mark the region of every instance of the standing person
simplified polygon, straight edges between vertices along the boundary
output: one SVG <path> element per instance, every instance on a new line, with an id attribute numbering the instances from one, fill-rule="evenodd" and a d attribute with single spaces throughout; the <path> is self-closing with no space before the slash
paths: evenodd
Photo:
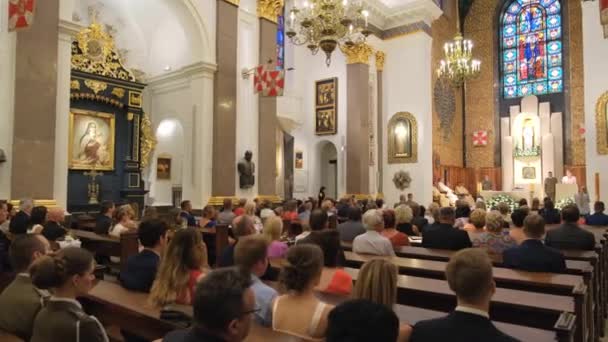
<path id="1" fill-rule="evenodd" d="M 142 222 L 139 227 L 138 232 L 139 242 L 144 248 L 141 252 L 128 258 L 125 272 L 121 272 L 120 277 L 121 284 L 126 288 L 134 291 L 149 292 L 155 279 L 160 261 L 167 244 L 167 232 L 169 228 L 166 222 L 156 219 Z"/>
<path id="2" fill-rule="evenodd" d="M 578 226 L 578 222 L 580 218 L 580 211 L 576 205 L 567 205 L 561 212 L 563 224 L 559 227 L 548 231 L 545 237 L 545 245 L 562 250 L 595 250 L 595 238 L 594 234 L 585 230 Z"/>
<path id="3" fill-rule="evenodd" d="M 411 208 L 416 207 L 414 206 L 419 206 L 419 204 L 413 200 L 413 195 L 412 193 L 408 193 L 407 196 L 407 201 L 404 203 Z"/>
<path id="4" fill-rule="evenodd" d="M 231 225 L 236 216 L 233 211 L 232 209 L 233 207 L 233 203 L 231 198 L 225 198 L 223 202 L 223 208 L 221 212 L 219 213 L 218 218 L 218 224 L 225 225 Z"/>
<path id="5" fill-rule="evenodd" d="M 164 337 L 163 342 L 192 342 L 196 341 L 219 342 L 223 341 L 238 342 L 245 340 L 249 332 L 253 315 L 257 311 L 254 293 L 251 287 L 251 280 L 249 276 L 234 268 L 227 268 L 213 271 L 198 284 L 193 304 L 193 324 L 191 328 L 171 332 Z"/>
<path id="6" fill-rule="evenodd" d="M 566 174 L 562 179 L 562 183 L 565 184 L 572 184 L 576 185 L 577 183 L 577 179 L 572 173 L 570 169 L 566 170 Z"/>
<path id="7" fill-rule="evenodd" d="M 187 225 L 188 227 L 192 227 L 196 226 L 196 220 L 194 216 L 193 214 L 192 216 L 192 206 L 191 201 L 187 200 L 183 200 L 180 205 L 181 211 L 180 216 L 186 220 L 187 221 Z"/>
<path id="8" fill-rule="evenodd" d="M 10 257 L 13 268 L 17 274 L 14 280 L 4 290 L 0 295 L 0 330 L 13 334 L 26 341 L 31 337 L 35 318 L 42 306 L 43 300 L 51 295 L 47 291 L 38 289 L 33 285 L 30 272 L 35 262 L 50 252 L 50 243 L 41 235 L 35 235 L 24 235 L 17 237 L 10 247 Z"/>
<path id="9" fill-rule="evenodd" d="M 11 240 L 7 237 L 8 231 L 8 227 L 7 230 L 0 230 L 0 274 L 5 273 L 9 273 L 11 270 L 11 266 L 9 260 L 9 249 L 11 244 Z M 8 223 L 9 212 L 7 208 L 7 203 L 3 201 L 0 201 L 0 226 L 5 225 L 5 223 Z"/>
<path id="10" fill-rule="evenodd" d="M 326 197 L 325 192 L 325 186 L 321 186 L 320 190 L 319 191 L 318 198 L 318 202 L 317 202 L 319 206 L 321 206 Z"/>
<path id="11" fill-rule="evenodd" d="M 33 199 L 28 198 L 20 200 L 19 205 L 19 211 L 11 218 L 9 228 L 10 233 L 15 234 L 23 234 L 27 233 L 27 229 L 30 225 L 30 218 L 34 205 Z"/>
<path id="12" fill-rule="evenodd" d="M 549 171 L 546 178 L 544 182 L 544 186 L 545 196 L 550 198 L 553 201 L 555 201 L 556 189 L 556 185 L 558 182 L 557 178 L 553 176 L 553 172 Z"/>
<path id="13" fill-rule="evenodd" d="M 93 288 L 95 277 L 94 273 L 95 265 L 92 254 L 85 249 L 71 247 L 60 250 L 58 254 L 52 257 L 47 256 L 42 258 L 31 267 L 32 284 L 41 289 L 52 289 L 53 295 L 45 307 L 40 310 L 36 317 L 31 342 L 59 342 L 72 341 L 105 342 L 109 340 L 102 325 L 95 317 L 87 315 L 83 310 L 81 305 L 76 299 L 85 295 Z"/>
<path id="14" fill-rule="evenodd" d="M 580 213 L 583 217 L 585 217 L 589 215 L 591 210 L 590 207 L 590 199 L 586 186 L 581 186 L 580 190 L 579 191 L 575 196 L 575 201 L 577 206 L 578 206 Z"/>
<path id="15" fill-rule="evenodd" d="M 410 341 L 414 342 L 425 341 L 480 341 L 508 342 L 517 340 L 499 331 L 490 320 L 489 315 L 491 300 L 497 288 L 493 279 L 492 262 L 484 251 L 477 249 L 465 249 L 453 255 L 450 259 L 446 268 L 446 276 L 450 289 L 456 294 L 457 305 L 453 312 L 444 317 L 418 322 L 414 327 Z"/>
<path id="16" fill-rule="evenodd" d="M 216 226 L 217 222 L 217 212 L 215 208 L 211 205 L 208 205 L 203 208 L 202 217 L 199 223 L 200 227 L 205 228 L 213 228 Z"/>
<path id="17" fill-rule="evenodd" d="M 96 223 L 94 230 L 95 233 L 102 235 L 107 235 L 109 232 L 113 224 L 113 220 L 115 208 L 114 202 L 110 201 L 104 201 L 101 203 L 101 207 L 99 215 L 97 216 Z"/>

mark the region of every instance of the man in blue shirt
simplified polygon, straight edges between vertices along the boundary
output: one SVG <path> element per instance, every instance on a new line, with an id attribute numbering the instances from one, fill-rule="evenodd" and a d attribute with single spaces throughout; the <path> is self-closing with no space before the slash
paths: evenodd
<path id="1" fill-rule="evenodd" d="M 599 201 L 594 203 L 594 214 L 587 216 L 586 220 L 586 224 L 592 226 L 608 226 L 608 215 L 604 214 L 605 209 L 605 205 L 604 202 Z"/>
<path id="2" fill-rule="evenodd" d="M 254 318 L 257 323 L 268 327 L 272 325 L 272 304 L 277 295 L 277 291 L 263 283 L 260 279 L 265 272 L 268 266 L 267 250 L 268 248 L 268 241 L 260 236 L 249 236 L 241 238 L 236 246 L 234 254 L 235 265 L 239 267 L 244 274 L 250 273 L 252 282 L 251 288 L 254 293 L 256 301 L 256 307 L 259 311 L 254 314 Z"/>
<path id="3" fill-rule="evenodd" d="M 155 278 L 160 261 L 160 257 L 167 243 L 167 234 L 168 226 L 164 221 L 156 219 L 141 222 L 138 231 L 139 242 L 143 245 L 144 249 L 136 255 L 130 257 L 127 261 L 127 266 L 125 272 L 120 274 L 120 280 L 124 288 L 132 290 L 144 292 L 149 292 Z"/>

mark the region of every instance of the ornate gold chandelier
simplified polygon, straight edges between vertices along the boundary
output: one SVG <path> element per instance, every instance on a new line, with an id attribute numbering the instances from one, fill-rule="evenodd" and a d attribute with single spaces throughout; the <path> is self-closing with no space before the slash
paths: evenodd
<path id="1" fill-rule="evenodd" d="M 326 55 L 326 63 L 328 67 L 331 62 L 331 55 L 338 45 L 349 47 L 364 42 L 371 33 L 368 27 L 368 20 L 369 12 L 363 8 L 362 0 L 303 0 L 301 8 L 294 5 L 287 20 L 286 34 L 292 44 L 297 45 L 305 45 L 314 55 L 321 49 Z"/>
<path id="2" fill-rule="evenodd" d="M 455 87 L 459 87 L 467 80 L 475 78 L 479 75 L 481 63 L 480 61 L 472 58 L 472 54 L 473 44 L 471 40 L 464 39 L 460 31 L 460 20 L 457 3 L 457 32 L 453 41 L 444 43 L 445 59 L 441 59 L 437 72 L 439 78 L 448 79 Z"/>

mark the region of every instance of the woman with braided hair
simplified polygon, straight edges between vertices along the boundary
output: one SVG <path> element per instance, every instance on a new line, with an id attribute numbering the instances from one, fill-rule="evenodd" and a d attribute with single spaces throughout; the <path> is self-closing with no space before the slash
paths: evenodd
<path id="1" fill-rule="evenodd" d="M 38 313 L 34 322 L 33 331 L 31 342 L 63 342 L 68 341 L 81 342 L 107 342 L 108 338 L 104 329 L 95 317 L 87 315 L 76 298 L 86 295 L 93 287 L 95 278 L 94 273 L 95 265 L 92 254 L 86 250 L 79 248 L 71 247 L 60 250 L 55 256 L 44 256 L 32 266 L 31 271 L 32 282 L 38 289 L 50 289 L 53 294 L 44 308 Z"/>
<path id="2" fill-rule="evenodd" d="M 286 291 L 284 295 L 277 297 L 272 306 L 272 324 L 273 330 L 291 335 L 307 340 L 320 340 L 324 339 L 327 327 L 327 317 L 333 306 L 320 302 L 314 294 L 315 287 L 319 284 L 324 263 L 322 250 L 317 245 L 309 244 L 300 244 L 292 247 L 287 251 L 286 262 L 280 274 L 279 281 Z"/>

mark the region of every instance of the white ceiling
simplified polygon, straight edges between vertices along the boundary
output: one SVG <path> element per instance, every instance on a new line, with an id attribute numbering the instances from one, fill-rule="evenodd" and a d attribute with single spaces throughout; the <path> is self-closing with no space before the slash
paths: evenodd
<path id="1" fill-rule="evenodd" d="M 382 29 L 387 29 L 416 22 L 423 21 L 430 25 L 430 24 L 443 13 L 434 0 L 364 0 L 366 7 L 370 10 L 371 16 L 370 16 L 372 24 Z"/>
<path id="2" fill-rule="evenodd" d="M 402 7 L 411 3 L 415 2 L 415 0 L 377 0 L 390 8 L 397 8 Z"/>

